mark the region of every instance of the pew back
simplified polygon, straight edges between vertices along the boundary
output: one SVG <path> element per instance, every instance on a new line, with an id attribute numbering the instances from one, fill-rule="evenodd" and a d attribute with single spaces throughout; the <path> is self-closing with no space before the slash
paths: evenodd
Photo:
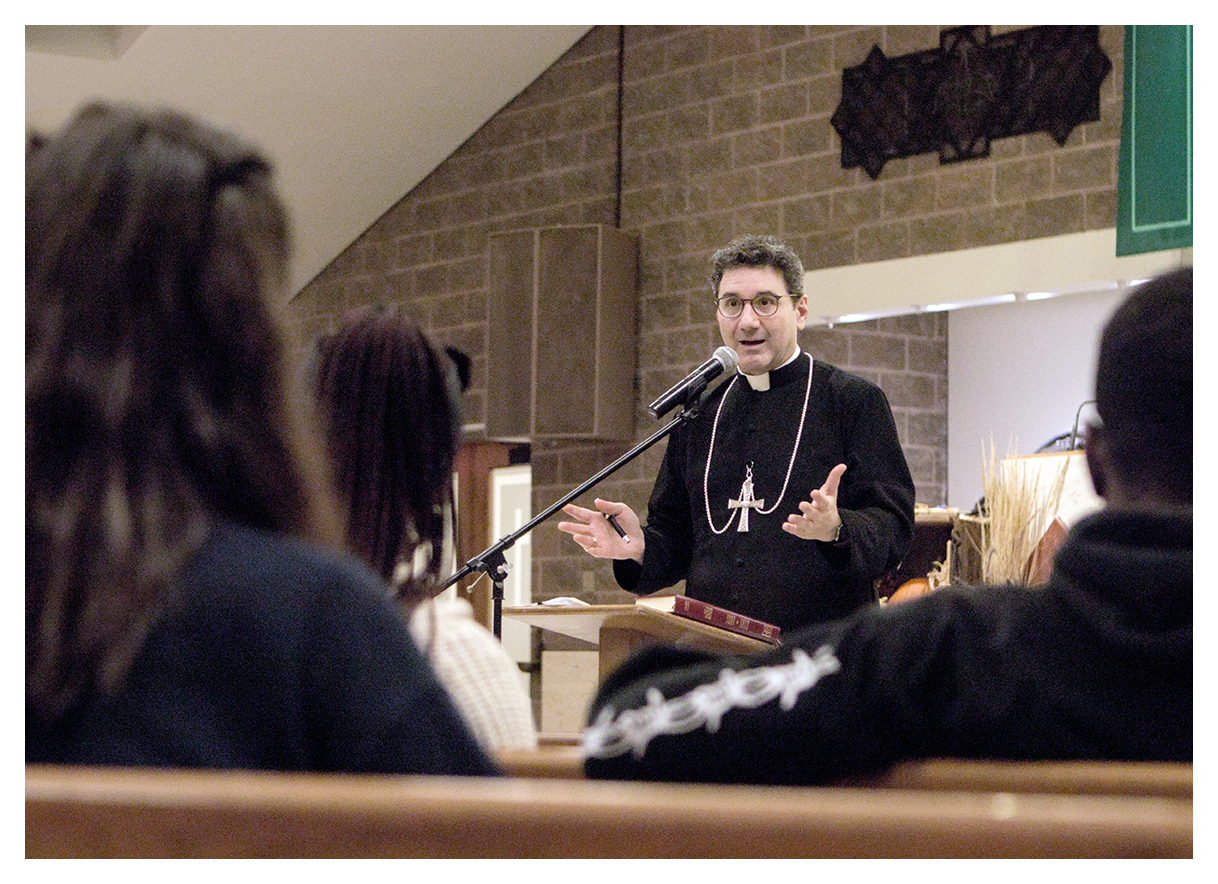
<path id="1" fill-rule="evenodd" d="M 906 760 L 879 774 L 856 777 L 836 785 L 878 789 L 946 790 L 1141 796 L 1192 799 L 1192 765 L 1184 763 L 1103 761 L 1000 761 L 938 758 Z M 543 745 L 535 749 L 503 749 L 497 753 L 498 762 L 511 776 L 579 779 L 584 777 L 582 750 L 576 745 Z"/>
<path id="2" fill-rule="evenodd" d="M 1178 798 L 854 788 L 813 789 L 608 782 L 543 778 L 486 779 L 44 767 L 26 769 L 26 850 L 29 857 L 597 857 L 1179 857 L 1192 855 L 1192 801 Z"/>
<path id="3" fill-rule="evenodd" d="M 998 761 L 959 759 L 915 759 L 898 763 L 886 772 L 872 776 L 854 778 L 839 785 L 876 788 L 983 791 L 997 791 L 1019 793 L 1054 793 L 1078 795 L 1116 795 L 1171 798 L 1192 800 L 1192 764 L 1178 763 L 1102 761 Z"/>

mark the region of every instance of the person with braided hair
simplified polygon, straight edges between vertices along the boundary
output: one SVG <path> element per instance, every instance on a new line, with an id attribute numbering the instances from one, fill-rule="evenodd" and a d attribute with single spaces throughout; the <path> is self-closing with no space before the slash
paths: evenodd
<path id="1" fill-rule="evenodd" d="M 347 315 L 334 332 L 320 337 L 306 371 L 334 467 L 337 493 L 345 513 L 347 548 L 379 572 L 409 619 L 412 634 L 485 749 L 535 748 L 537 740 L 530 699 L 518 666 L 493 634 L 474 619 L 471 605 L 451 588 L 444 593 L 442 583 L 453 560 L 453 466 L 462 439 L 465 354 L 452 348 L 441 350 L 397 307 L 363 307 Z"/>

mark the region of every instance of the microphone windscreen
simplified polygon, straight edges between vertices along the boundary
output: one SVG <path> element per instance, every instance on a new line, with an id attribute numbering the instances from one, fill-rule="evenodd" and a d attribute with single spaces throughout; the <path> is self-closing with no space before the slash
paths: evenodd
<path id="1" fill-rule="evenodd" d="M 725 346 L 721 346 L 715 352 L 713 356 L 721 362 L 727 372 L 734 371 L 738 364 L 738 356 L 732 348 Z"/>

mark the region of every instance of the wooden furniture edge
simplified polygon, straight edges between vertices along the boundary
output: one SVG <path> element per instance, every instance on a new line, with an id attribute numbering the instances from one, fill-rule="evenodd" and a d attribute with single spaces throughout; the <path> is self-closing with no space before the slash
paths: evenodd
<path id="1" fill-rule="evenodd" d="M 934 758 L 903 760 L 884 773 L 850 778 L 835 785 L 881 789 L 980 791 L 1106 795 L 1132 795 L 1192 800 L 1193 794 L 1193 769 L 1189 763 L 1105 761 L 1010 761 Z M 494 754 L 510 776 L 583 779 L 583 753 L 577 743 L 541 744 L 537 749 L 500 750 Z"/>
<path id="2" fill-rule="evenodd" d="M 1054 795 L 889 789 L 723 786 L 517 778 L 462 778 L 45 767 L 30 766 L 26 772 L 26 856 L 221 857 L 1035 857 L 1176 857 L 1192 855 L 1192 802 L 1178 799 L 1085 795 Z"/>
<path id="3" fill-rule="evenodd" d="M 1192 800 L 1193 794 L 1193 767 L 1191 763 L 1074 760 L 1060 761 L 1025 761 L 934 758 L 902 761 L 880 775 L 852 778 L 839 784 L 845 786 L 905 789 L 972 790 L 1103 795 L 1132 795 Z"/>

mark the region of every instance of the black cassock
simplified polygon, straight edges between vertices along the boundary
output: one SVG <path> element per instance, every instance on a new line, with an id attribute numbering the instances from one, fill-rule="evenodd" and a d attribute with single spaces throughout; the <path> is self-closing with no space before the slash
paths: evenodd
<path id="1" fill-rule="evenodd" d="M 886 396 L 875 384 L 817 360 L 808 386 L 810 357 L 802 352 L 790 363 L 770 373 L 770 390 L 753 390 L 742 376 L 730 379 L 711 392 L 695 417 L 673 430 L 648 506 L 643 565 L 628 560 L 614 562 L 615 577 L 623 588 L 644 595 L 685 580 L 686 595 L 780 626 L 784 630 L 841 617 L 875 600 L 874 581 L 899 564 L 908 547 L 913 528 L 914 487 Z M 836 504 L 844 524 L 839 543 L 804 540 L 782 530 L 782 523 L 825 482 L 833 466 L 846 463 Z M 807 407 L 803 432 L 792 465 L 792 454 L 806 397 Z M 742 486 L 751 473 L 752 505 Z M 748 531 L 738 530 L 746 513 Z"/>

